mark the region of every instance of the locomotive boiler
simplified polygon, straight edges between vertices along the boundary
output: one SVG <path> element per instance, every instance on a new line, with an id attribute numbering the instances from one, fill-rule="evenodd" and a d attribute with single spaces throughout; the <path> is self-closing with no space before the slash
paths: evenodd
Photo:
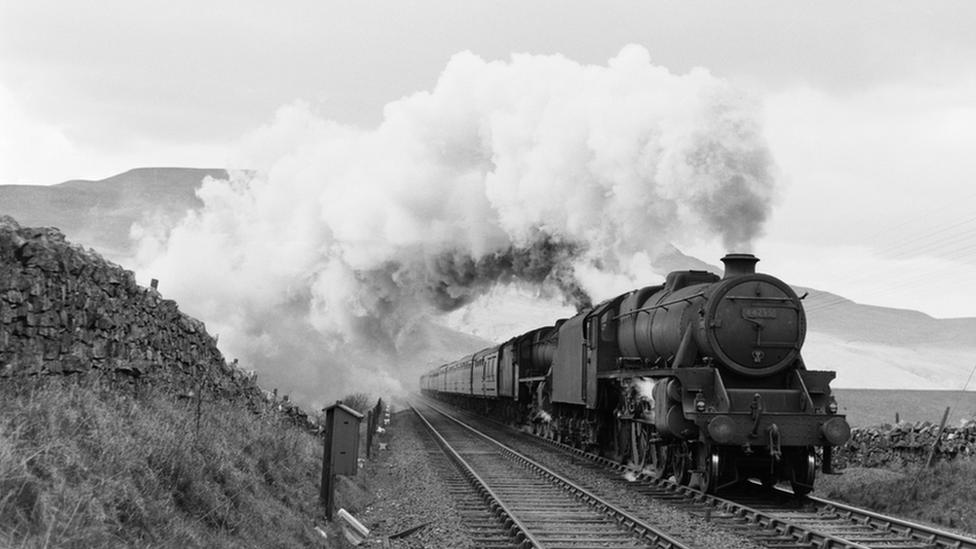
<path id="1" fill-rule="evenodd" d="M 728 254 L 723 278 L 706 271 L 670 272 L 664 283 L 620 295 L 550 326 L 537 329 L 424 374 L 420 387 L 425 393 L 516 422 L 527 423 L 540 434 L 624 461 L 710 492 L 751 477 L 768 484 L 787 480 L 798 495 L 812 491 L 816 471 L 817 449 L 821 447 L 824 470 L 830 467 L 830 447 L 846 443 L 851 431 L 829 390 L 835 372 L 807 370 L 800 353 L 807 329 L 801 298 L 784 281 L 755 271 L 756 257 L 750 254 Z"/>

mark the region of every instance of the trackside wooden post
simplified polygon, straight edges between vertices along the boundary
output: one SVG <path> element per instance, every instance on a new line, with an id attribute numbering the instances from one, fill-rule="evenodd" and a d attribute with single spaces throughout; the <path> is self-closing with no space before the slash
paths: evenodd
<path id="1" fill-rule="evenodd" d="M 359 426 L 363 415 L 337 401 L 334 405 L 328 407 L 323 410 L 326 414 L 323 460 L 323 467 L 320 494 L 320 499 L 326 508 L 326 519 L 331 522 L 334 510 L 335 476 L 340 475 L 356 476 L 358 468 Z"/>
<path id="2" fill-rule="evenodd" d="M 371 450 L 373 437 L 374 425 L 374 418 L 373 411 L 371 410 L 367 412 L 366 445 L 366 456 L 368 459 L 371 458 Z"/>
<path id="3" fill-rule="evenodd" d="M 932 445 L 926 461 L 926 467 L 931 467 L 935 453 L 940 443 L 947 419 L 950 411 L 950 407 L 947 407 L 945 411 L 935 438 Z"/>
<path id="4" fill-rule="evenodd" d="M 920 467 L 913 480 L 909 488 L 905 491 L 905 496 L 899 504 L 896 510 L 900 510 L 906 501 L 910 498 L 914 498 L 916 494 L 915 489 L 922 471 L 924 468 L 928 468 L 932 466 L 933 461 L 936 450 L 939 445 L 950 410 L 948 406 L 945 411 L 935 438 L 931 447 L 927 458 L 924 467 Z"/>
<path id="5" fill-rule="evenodd" d="M 382 398 L 379 398 L 376 405 L 372 410 L 367 412 L 366 445 L 366 458 L 372 458 L 372 451 L 373 441 L 376 436 L 376 433 L 380 424 L 381 415 L 384 410 Z"/>

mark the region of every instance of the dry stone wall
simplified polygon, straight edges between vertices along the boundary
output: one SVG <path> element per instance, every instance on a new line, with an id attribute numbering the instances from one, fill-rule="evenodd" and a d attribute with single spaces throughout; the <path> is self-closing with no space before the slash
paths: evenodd
<path id="1" fill-rule="evenodd" d="M 834 450 L 833 463 L 839 468 L 851 466 L 872 467 L 880 467 L 924 464 L 927 460 L 939 431 L 939 426 L 928 422 L 915 423 L 903 421 L 895 425 L 885 425 L 874 427 L 852 429 L 852 437 L 845 445 Z M 943 461 L 976 457 L 976 421 L 970 420 L 958 426 L 946 426 L 941 435 L 939 444 L 936 448 L 934 459 Z"/>
<path id="2" fill-rule="evenodd" d="M 258 388 L 254 376 L 227 364 L 203 323 L 182 313 L 174 301 L 165 299 L 156 291 L 136 285 L 133 273 L 105 260 L 95 252 L 67 242 L 63 234 L 52 228 L 22 228 L 9 216 L 0 216 L 0 380 L 33 376 L 70 375 L 98 375 L 112 382 L 131 385 L 136 389 L 161 390 L 184 396 L 193 394 L 237 400 L 253 405 L 265 405 L 265 394 Z"/>

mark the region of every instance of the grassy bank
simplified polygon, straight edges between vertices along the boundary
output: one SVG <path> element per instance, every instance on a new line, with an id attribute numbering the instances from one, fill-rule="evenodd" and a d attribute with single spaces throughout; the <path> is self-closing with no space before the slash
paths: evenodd
<path id="1" fill-rule="evenodd" d="M 976 537 L 976 516 L 972 511 L 976 506 L 976 459 L 958 459 L 953 461 L 938 463 L 929 468 L 919 467 L 886 469 L 882 468 L 848 468 L 837 476 L 822 475 L 818 477 L 815 495 L 871 509 L 883 514 L 902 517 L 908 520 L 950 528 L 970 537 Z"/>
<path id="2" fill-rule="evenodd" d="M 203 402 L 198 415 L 196 401 L 179 401 L 162 395 L 134 398 L 94 383 L 82 386 L 54 381 L 15 386 L 3 380 L 0 391 L 0 547 L 46 547 L 322 547 L 322 540 L 313 527 L 322 524 L 323 509 L 318 505 L 318 488 L 321 471 L 321 444 L 311 435 L 284 423 L 272 414 L 260 415 L 222 402 Z"/>

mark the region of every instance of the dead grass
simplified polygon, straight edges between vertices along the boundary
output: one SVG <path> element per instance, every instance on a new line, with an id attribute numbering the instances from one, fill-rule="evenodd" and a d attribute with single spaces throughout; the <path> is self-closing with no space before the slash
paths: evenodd
<path id="1" fill-rule="evenodd" d="M 260 416 L 222 402 L 205 402 L 198 428 L 195 404 L 156 395 L 135 399 L 94 383 L 82 386 L 54 381 L 15 386 L 4 380 L 0 390 L 0 546 L 29 548 L 52 547 L 321 547 L 322 540 L 313 527 L 323 524 L 323 511 L 317 500 L 321 467 L 321 444 L 314 436 L 281 422 L 273 415 Z"/>

